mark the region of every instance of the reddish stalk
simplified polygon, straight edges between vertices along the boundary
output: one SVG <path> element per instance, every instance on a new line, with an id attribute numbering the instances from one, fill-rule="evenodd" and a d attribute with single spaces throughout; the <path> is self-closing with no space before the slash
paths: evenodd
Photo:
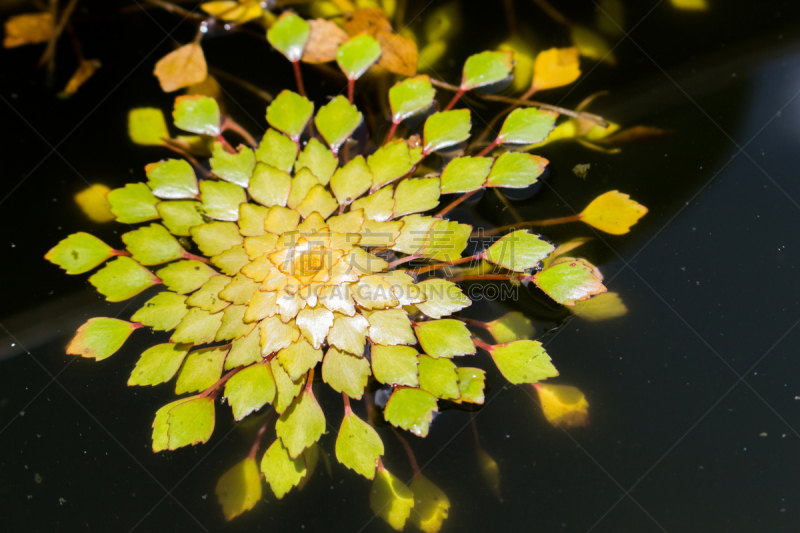
<path id="1" fill-rule="evenodd" d="M 350 103 L 353 104 L 354 98 L 354 86 L 355 80 L 353 79 L 348 79 L 348 98 Z"/>
<path id="2" fill-rule="evenodd" d="M 209 260 L 207 258 L 200 256 L 195 255 L 188 252 L 184 252 L 183 256 L 185 259 L 196 260 L 207 264 L 211 264 Z"/>
<path id="3" fill-rule="evenodd" d="M 221 390 L 221 386 L 225 384 L 228 380 L 245 367 L 241 366 L 232 370 L 223 376 L 215 383 L 198 396 L 201 397 L 208 397 L 213 394 L 214 400 Z"/>
<path id="4" fill-rule="evenodd" d="M 306 393 L 313 395 L 312 387 L 313 383 L 314 373 L 314 368 L 311 368 L 308 372 L 308 376 L 306 385 L 304 391 Z"/>
<path id="5" fill-rule="evenodd" d="M 295 76 L 298 88 L 299 94 L 304 97 L 306 96 L 302 75 L 299 64 L 299 61 L 293 61 L 292 63 Z"/>
<path id="6" fill-rule="evenodd" d="M 505 231 L 528 226 L 546 226 L 572 222 L 581 221 L 583 217 L 579 214 L 570 216 L 547 219 L 542 220 L 521 222 L 499 227 L 486 231 L 479 233 L 484 236 L 491 236 Z M 473 234 L 474 236 L 478 234 Z"/>
<path id="7" fill-rule="evenodd" d="M 397 128 L 399 124 L 399 122 L 393 122 L 387 138 L 384 144 L 387 144 L 392 140 Z"/>
<path id="8" fill-rule="evenodd" d="M 473 196 L 475 194 L 484 188 L 480 188 L 462 195 L 435 215 L 436 218 L 441 218 L 450 211 L 466 200 Z"/>
<path id="9" fill-rule="evenodd" d="M 347 416 L 352 413 L 351 405 L 350 404 L 349 397 L 346 393 L 342 392 L 344 407 L 344 415 Z"/>
<path id="10" fill-rule="evenodd" d="M 492 351 L 492 346 L 488 344 L 477 338 L 473 338 L 472 340 L 474 345 L 487 351 L 490 352 Z"/>
<path id="11" fill-rule="evenodd" d="M 112 250 L 111 254 L 112 253 L 115 256 L 131 256 L 131 253 L 127 251 L 123 250 Z"/>
<path id="12" fill-rule="evenodd" d="M 231 118 L 226 116 L 223 120 L 222 127 L 222 131 L 230 131 L 234 132 L 244 139 L 251 147 L 256 148 L 258 144 L 254 138 L 240 125 Z"/>
<path id="13" fill-rule="evenodd" d="M 230 153 L 236 153 L 235 149 L 231 146 L 221 133 L 216 136 L 216 139 L 220 141 L 223 145 L 226 150 Z"/>
<path id="14" fill-rule="evenodd" d="M 255 460 L 258 450 L 260 444 L 264 434 L 274 415 L 275 411 L 271 410 L 264 421 L 258 432 L 255 440 L 248 455 L 248 459 Z"/>
<path id="15" fill-rule="evenodd" d="M 478 321 L 473 319 L 466 318 L 462 318 L 460 319 L 466 323 L 466 324 L 470 326 L 479 327 L 487 330 L 490 328 L 490 324 L 485 322 Z"/>
<path id="16" fill-rule="evenodd" d="M 447 106 L 444 110 L 445 111 L 446 111 L 450 110 L 466 91 L 465 89 L 461 88 L 460 87 Z"/>
<path id="17" fill-rule="evenodd" d="M 511 276 L 499 274 L 489 274 L 487 275 L 476 275 L 458 276 L 450 278 L 449 277 L 449 281 L 455 283 L 463 281 L 484 281 L 499 280 L 506 281 L 511 279 Z"/>
<path id="18" fill-rule="evenodd" d="M 164 146 L 173 151 L 179 154 L 188 160 L 199 173 L 205 178 L 209 178 L 212 174 L 204 167 L 189 153 L 181 148 L 170 143 L 171 139 L 164 139 L 165 143 Z"/>
<path id="19" fill-rule="evenodd" d="M 423 267 L 414 271 L 415 274 L 421 274 L 438 269 L 465 263 L 474 260 L 479 260 L 485 258 L 485 252 L 481 252 L 481 253 L 466 257 L 463 257 L 454 261 L 447 262 L 443 262 L 436 264 Z"/>
<path id="20" fill-rule="evenodd" d="M 400 434 L 393 426 L 392 428 L 393 432 L 403 446 L 405 450 L 409 460 L 412 470 L 414 478 L 420 474 L 420 470 L 417 461 L 409 443 Z"/>
<path id="21" fill-rule="evenodd" d="M 478 158 L 486 155 L 499 145 L 501 144 L 501 141 L 499 137 L 496 139 L 483 150 L 478 154 Z"/>
<path id="22" fill-rule="evenodd" d="M 389 263 L 386 270 L 390 270 L 402 264 L 412 261 L 421 257 L 421 253 L 416 253 L 394 261 Z"/>

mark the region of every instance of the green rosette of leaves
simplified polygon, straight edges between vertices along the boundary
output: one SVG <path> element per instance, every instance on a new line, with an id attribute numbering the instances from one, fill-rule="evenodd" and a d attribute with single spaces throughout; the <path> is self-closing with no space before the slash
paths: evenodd
<path id="1" fill-rule="evenodd" d="M 521 339 L 489 346 L 475 336 L 457 314 L 472 303 L 457 284 L 464 276 L 447 278 L 440 267 L 475 261 L 490 263 L 510 281 L 534 282 L 558 302 L 568 306 L 606 290 L 595 267 L 582 260 L 549 257 L 555 247 L 527 229 L 509 233 L 475 255 L 462 257 L 474 228 L 445 217 L 464 198 L 486 187 L 526 187 L 537 181 L 548 162 L 539 156 L 501 149 L 504 145 L 541 143 L 553 129 L 556 114 L 531 108 L 515 110 L 507 118 L 496 139 L 481 155 L 455 157 L 437 174 L 416 175 L 425 157 L 468 140 L 471 134 L 470 110 L 458 109 L 430 114 L 420 137 L 391 139 L 368 155 L 342 149 L 362 122 L 362 113 L 345 97 L 337 96 L 318 109 L 307 97 L 285 90 L 267 107 L 268 130 L 257 145 L 232 148 L 224 138 L 218 102 L 208 96 L 181 96 L 175 100 L 174 125 L 211 149 L 210 168 L 198 180 L 196 160 L 170 159 L 146 165 L 147 180 L 109 192 L 108 200 L 117 220 L 131 227 L 121 238 L 125 250 L 117 250 L 85 232 L 69 235 L 45 257 L 74 275 L 100 267 L 88 280 L 112 303 L 149 291 L 153 294 L 128 320 L 93 318 L 81 327 L 66 352 L 102 361 L 116 352 L 137 328 L 172 332 L 169 342 L 155 345 L 142 353 L 127 382 L 132 386 L 158 385 L 174 380 L 178 399 L 157 410 L 153 424 L 154 452 L 207 442 L 214 430 L 217 397 L 225 397 L 237 421 L 271 406 L 278 415 L 275 439 L 260 460 L 260 469 L 278 499 L 303 481 L 316 463 L 316 444 L 336 414 L 324 413 L 313 392 L 314 374 L 344 397 L 345 412 L 336 441 L 336 456 L 343 465 L 373 481 L 372 505 L 393 527 L 402 528 L 415 502 L 410 492 L 434 499 L 416 503 L 431 516 L 414 515 L 430 530 L 437 530 L 446 512 L 439 489 L 425 479 L 405 488 L 381 464 L 384 447 L 378 432 L 351 410 L 350 399 L 361 400 L 371 380 L 392 388 L 382 414 L 389 424 L 424 438 L 441 401 L 483 404 L 485 371 L 470 363 L 478 347 L 487 351 L 504 377 L 514 384 L 535 383 L 559 374 L 539 342 Z M 229 519 L 253 506 L 262 494 L 253 455 L 221 479 L 217 492 Z M 431 107 L 435 92 L 427 76 L 416 76 L 397 83 L 388 93 L 394 124 Z M 486 53 L 466 65 L 463 89 L 504 78 L 511 69 L 507 57 Z M 351 74 L 351 81 L 375 61 L 374 54 Z M 442 194 L 462 194 L 446 207 L 439 206 Z M 349 66 L 352 44 L 338 59 Z M 243 488 L 228 485 L 240 477 L 248 480 Z M 169 135 L 160 120 L 158 138 Z"/>

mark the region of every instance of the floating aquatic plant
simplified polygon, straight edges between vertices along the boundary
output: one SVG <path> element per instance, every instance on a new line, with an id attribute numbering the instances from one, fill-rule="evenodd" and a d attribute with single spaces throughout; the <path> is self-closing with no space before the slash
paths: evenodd
<path id="1" fill-rule="evenodd" d="M 129 118 L 130 136 L 138 144 L 166 146 L 188 155 L 192 146 L 204 145 L 211 154 L 208 169 L 194 158 L 161 160 L 145 166 L 146 180 L 108 192 L 107 200 L 116 221 L 133 226 L 121 239 L 126 250 L 118 250 L 85 232 L 68 236 L 45 256 L 72 275 L 100 268 L 88 279 L 109 302 L 125 301 L 149 289 L 155 294 L 127 320 L 93 317 L 79 329 L 66 352 L 100 361 L 115 354 L 134 331 L 143 327 L 172 332 L 169 342 L 153 346 L 142 353 L 127 382 L 131 386 L 159 385 L 174 380 L 177 399 L 155 412 L 151 444 L 155 453 L 207 442 L 214 431 L 217 397 L 226 398 L 236 421 L 271 406 L 278 415 L 274 440 L 258 459 L 261 439 L 272 420 L 265 419 L 251 453 L 218 480 L 217 495 L 229 520 L 254 506 L 261 497 L 261 472 L 277 499 L 306 482 L 320 455 L 316 444 L 328 426 L 339 427 L 334 453 L 342 464 L 372 481 L 371 508 L 397 530 L 410 520 L 423 531 L 438 531 L 449 510 L 448 498 L 428 479 L 418 474 L 407 487 L 385 468 L 383 441 L 370 422 L 355 414 L 350 400 L 361 400 L 372 381 L 392 391 L 381 413 L 388 424 L 424 438 L 441 401 L 483 404 L 485 372 L 471 361 L 478 348 L 487 352 L 502 375 L 512 384 L 535 384 L 559 374 L 541 343 L 533 340 L 532 324 L 517 312 L 484 324 L 460 318 L 459 312 L 472 304 L 458 283 L 481 279 L 533 284 L 559 304 L 572 307 L 606 291 L 599 270 L 586 260 L 565 255 L 582 243 L 558 247 L 523 226 L 581 221 L 609 234 L 624 234 L 647 210 L 617 190 L 599 196 L 579 215 L 496 229 L 502 234 L 474 255 L 462 256 L 475 229 L 446 216 L 468 197 L 487 188 L 524 188 L 536 183 L 549 161 L 518 149 L 544 142 L 556 128 L 557 112 L 530 107 L 515 109 L 506 117 L 496 137 L 478 154 L 452 157 L 439 173 L 420 170 L 424 159 L 470 140 L 473 119 L 468 109 L 451 109 L 466 92 L 511 76 L 512 53 L 488 51 L 468 58 L 458 90 L 446 110 L 427 115 L 419 135 L 395 139 L 397 125 L 434 107 L 435 89 L 427 75 L 405 78 L 388 91 L 393 127 L 383 145 L 362 155 L 351 138 L 364 120 L 353 100 L 356 81 L 387 52 L 377 33 L 361 33 L 341 43 L 334 58 L 347 77 L 349 97 L 337 96 L 318 108 L 304 94 L 298 64 L 314 36 L 315 26 L 288 12 L 273 24 L 267 39 L 295 65 L 299 93 L 283 90 L 265 110 L 270 128 L 257 145 L 232 147 L 224 135 L 231 123 L 213 97 L 186 94 L 175 99 L 172 122 L 186 133 L 172 139 L 161 111 L 149 108 L 133 110 Z M 579 390 L 538 386 L 548 420 L 584 425 L 587 404 Z M 324 412 L 314 396 L 315 374 L 343 396 L 343 412 Z M 483 450 L 482 473 L 496 486 L 497 464 Z M 499 343 L 491 345 L 472 334 L 470 327 L 486 328 Z M 620 302 L 610 302 L 594 314 L 619 312 Z M 461 195 L 442 207 L 441 195 Z M 574 75 L 555 76 L 567 84 Z"/>

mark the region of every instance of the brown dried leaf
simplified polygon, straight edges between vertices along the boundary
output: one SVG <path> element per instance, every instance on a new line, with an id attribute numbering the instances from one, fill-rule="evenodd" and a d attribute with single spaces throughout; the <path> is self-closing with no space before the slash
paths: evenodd
<path id="1" fill-rule="evenodd" d="M 53 19 L 50 13 L 37 13 L 33 14 L 23 14 L 10 17 L 5 24 L 5 36 L 3 44 L 4 48 L 11 48 L 28 44 L 35 44 L 48 41 L 53 31 Z"/>
<path id="2" fill-rule="evenodd" d="M 78 90 L 94 73 L 101 65 L 100 61 L 95 59 L 85 59 L 80 62 L 78 67 L 68 82 L 64 89 L 59 95 L 60 98 L 67 98 L 75 94 Z"/>
<path id="3" fill-rule="evenodd" d="M 382 53 L 378 65 L 394 73 L 406 76 L 412 76 L 416 74 L 418 59 L 418 49 L 416 44 L 412 39 L 386 31 L 377 33 L 376 38 L 381 45 Z"/>
<path id="4" fill-rule="evenodd" d="M 307 20 L 311 28 L 309 38 L 303 51 L 302 61 L 308 63 L 324 63 L 336 60 L 337 48 L 349 38 L 346 32 L 330 21 L 322 19 Z"/>
<path id="5" fill-rule="evenodd" d="M 382 10 L 373 8 L 355 10 L 350 16 L 345 18 L 344 28 L 348 35 L 353 36 L 363 32 L 375 37 L 379 32 L 392 32 L 392 26 L 385 14 Z"/>
<path id="6" fill-rule="evenodd" d="M 202 82 L 208 74 L 206 61 L 201 46 L 195 43 L 191 43 L 181 47 L 165 56 L 157 62 L 153 74 L 158 77 L 163 92 L 170 92 Z"/>

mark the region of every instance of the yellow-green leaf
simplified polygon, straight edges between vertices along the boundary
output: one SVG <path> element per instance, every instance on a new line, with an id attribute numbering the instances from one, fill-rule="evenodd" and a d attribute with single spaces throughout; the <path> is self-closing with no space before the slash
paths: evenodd
<path id="1" fill-rule="evenodd" d="M 341 350 L 359 356 L 363 355 L 364 345 L 366 341 L 365 335 L 369 326 L 367 319 L 362 314 L 355 314 L 351 317 L 336 312 L 332 327 L 328 335 L 327 341 L 331 346 L 335 346 Z"/>
<path id="2" fill-rule="evenodd" d="M 355 399 L 361 399 L 364 389 L 371 374 L 370 365 L 366 358 L 342 351 L 333 346 L 328 349 L 323 361 L 322 370 L 323 380 L 338 392 L 342 392 Z"/>
<path id="3" fill-rule="evenodd" d="M 107 301 L 114 302 L 123 301 L 132 297 L 157 283 L 158 279 L 153 273 L 128 256 L 122 256 L 109 262 L 101 269 L 89 278 L 89 282 L 96 287 L 99 292 L 105 296 Z"/>
<path id="4" fill-rule="evenodd" d="M 415 504 L 410 516 L 411 522 L 424 533 L 439 533 L 444 520 L 448 517 L 450 505 L 449 499 L 442 490 L 423 475 L 416 474 L 409 487 L 413 494 Z"/>
<path id="5" fill-rule="evenodd" d="M 191 228 L 190 232 L 193 239 L 202 253 L 209 257 L 217 255 L 235 246 L 243 243 L 243 238 L 238 229 L 236 224 L 229 222 L 212 222 L 197 226 Z"/>
<path id="6" fill-rule="evenodd" d="M 171 159 L 149 164 L 144 167 L 148 180 L 147 184 L 155 196 L 165 199 L 177 199 L 196 198 L 199 192 L 196 175 L 187 161 Z"/>
<path id="7" fill-rule="evenodd" d="M 321 349 L 316 349 L 303 337 L 286 347 L 278 351 L 276 357 L 289 375 L 291 379 L 297 379 L 304 374 L 310 369 L 315 367 L 323 358 L 323 353 Z"/>
<path id="8" fill-rule="evenodd" d="M 130 335 L 137 325 L 133 323 L 112 318 L 99 317 L 90 319 L 79 328 L 67 348 L 66 353 L 72 355 L 79 355 L 83 357 L 92 358 L 98 361 L 109 357 L 118 351 Z"/>
<path id="9" fill-rule="evenodd" d="M 393 197 L 393 191 L 391 187 L 385 187 L 372 194 L 359 198 L 352 203 L 351 210 L 363 210 L 364 217 L 369 220 L 381 222 L 389 220 L 392 216 L 395 203 Z"/>
<path id="10" fill-rule="evenodd" d="M 191 348 L 191 344 L 166 343 L 156 345 L 148 349 L 142 354 L 133 371 L 128 381 L 128 386 L 141 385 L 155 385 L 169 381 L 178 371 L 185 357 Z"/>
<path id="11" fill-rule="evenodd" d="M 418 360 L 419 384 L 420 388 L 432 394 L 436 397 L 442 399 L 456 399 L 460 398 L 460 391 L 458 377 L 456 370 L 456 365 L 449 360 L 444 358 L 436 359 L 426 355 L 419 355 Z"/>
<path id="12" fill-rule="evenodd" d="M 45 259 L 59 266 L 71 275 L 84 273 L 101 264 L 109 258 L 115 255 L 115 250 L 94 236 L 83 232 L 79 232 L 69 236 L 60 242 L 45 255 Z"/>
<path id="13" fill-rule="evenodd" d="M 401 216 L 413 213 L 425 212 L 434 208 L 439 204 L 440 188 L 440 178 L 432 177 L 430 178 L 406 179 L 400 182 L 397 187 L 394 194 L 395 203 L 394 212 L 395 216 Z"/>
<path id="14" fill-rule="evenodd" d="M 432 226 L 427 235 L 424 247 L 420 251 L 421 254 L 429 258 L 441 261 L 453 261 L 459 259 L 468 242 L 472 231 L 472 226 L 448 220 L 437 220 Z"/>
<path id="15" fill-rule="evenodd" d="M 168 427 L 168 444 L 170 451 L 184 446 L 207 442 L 213 432 L 215 421 L 214 399 L 210 397 L 197 396 L 177 404 L 168 411 L 167 423 Z"/>
<path id="16" fill-rule="evenodd" d="M 386 406 L 384 413 L 385 419 L 393 425 L 409 431 L 420 437 L 428 436 L 429 425 L 433 417 L 433 412 L 438 411 L 436 398 L 428 392 L 417 388 L 397 387 L 393 392 Z"/>
<path id="17" fill-rule="evenodd" d="M 359 418 L 347 408 L 336 440 L 335 451 L 338 461 L 345 466 L 368 479 L 373 479 L 375 475 L 376 462 L 384 453 L 384 447 L 382 441 L 374 428 Z"/>
<path id="18" fill-rule="evenodd" d="M 202 208 L 201 203 L 197 201 L 187 200 L 176 200 L 172 201 L 163 201 L 158 203 L 156 207 L 164 225 L 173 235 L 182 236 L 190 236 L 190 228 L 204 223 L 205 221 L 201 214 Z"/>
<path id="19" fill-rule="evenodd" d="M 270 44 L 279 51 L 291 61 L 296 62 L 300 60 L 303 54 L 303 50 L 309 38 L 310 32 L 310 26 L 303 18 L 290 11 L 284 11 L 275 23 L 271 26 L 267 32 L 267 38 Z"/>
<path id="20" fill-rule="evenodd" d="M 375 377 L 379 382 L 389 385 L 403 385 L 413 387 L 419 386 L 417 352 L 413 347 L 405 346 L 390 346 L 374 345 L 371 352 L 372 370 Z"/>
<path id="21" fill-rule="evenodd" d="M 479 368 L 463 367 L 458 367 L 456 370 L 458 376 L 461 401 L 477 404 L 484 404 L 484 399 L 485 371 Z"/>
<path id="22" fill-rule="evenodd" d="M 308 168 L 316 177 L 322 185 L 327 185 L 337 168 L 338 164 L 338 160 L 331 151 L 315 138 L 311 138 L 308 142 L 302 152 L 298 155 L 297 159 L 296 170 L 298 171 L 304 168 Z"/>
<path id="23" fill-rule="evenodd" d="M 453 159 L 443 170 L 441 176 L 441 193 L 445 194 L 465 192 L 469 192 L 481 188 L 484 184 L 494 161 L 491 157 L 471 157 L 467 156 Z"/>
<path id="24" fill-rule="evenodd" d="M 479 87 L 496 83 L 502 81 L 510 76 L 513 65 L 513 52 L 486 51 L 481 53 L 470 56 L 464 64 L 461 86 L 461 90 L 470 90 Z"/>
<path id="25" fill-rule="evenodd" d="M 356 36 L 339 46 L 336 55 L 336 60 L 339 66 L 345 74 L 351 80 L 355 80 L 362 76 L 362 74 L 380 58 L 381 52 L 381 47 L 379 42 L 373 37 L 367 34 L 361 34 Z"/>
<path id="26" fill-rule="evenodd" d="M 185 256 L 185 251 L 174 237 L 161 224 L 152 224 L 121 235 L 122 239 L 133 259 L 144 265 L 155 265 L 179 259 Z"/>
<path id="27" fill-rule="evenodd" d="M 289 136 L 292 140 L 297 140 L 300 136 L 305 128 L 313 113 L 314 105 L 310 100 L 294 92 L 287 90 L 283 90 L 273 101 L 268 107 L 266 117 L 269 124 L 274 128 Z"/>
<path id="28" fill-rule="evenodd" d="M 432 104 L 435 96 L 435 91 L 430 83 L 430 79 L 426 74 L 413 77 L 407 78 L 395 84 L 389 91 L 389 100 L 392 111 L 392 118 L 393 122 L 398 123 L 429 108 Z"/>
<path id="29" fill-rule="evenodd" d="M 202 392 L 216 383 L 222 375 L 224 361 L 231 345 L 225 345 L 197 350 L 189 353 L 184 360 L 178 374 L 175 393 L 179 395 L 189 392 Z"/>
<path id="30" fill-rule="evenodd" d="M 588 403 L 584 395 L 577 387 L 542 383 L 535 385 L 544 414 L 549 423 L 557 427 L 567 428 L 578 427 L 584 427 L 589 425 Z"/>
<path id="31" fill-rule="evenodd" d="M 197 345 L 210 343 L 214 341 L 217 332 L 220 328 L 223 314 L 222 312 L 213 313 L 192 307 L 176 328 L 171 338 L 171 342 L 190 343 Z"/>
<path id="32" fill-rule="evenodd" d="M 270 166 L 286 172 L 290 172 L 297 157 L 297 152 L 298 148 L 297 144 L 288 137 L 271 128 L 270 127 L 264 135 L 256 151 L 256 156 L 257 160 Z"/>
<path id="33" fill-rule="evenodd" d="M 273 358 L 270 362 L 270 365 L 276 385 L 277 390 L 274 405 L 276 412 L 280 413 L 284 413 L 298 395 L 303 389 L 305 379 L 302 377 L 296 380 L 292 380 L 283 368 L 277 359 Z"/>
<path id="34" fill-rule="evenodd" d="M 286 172 L 261 162 L 256 165 L 248 190 L 253 199 L 261 204 L 268 207 L 277 206 L 285 206 L 292 186 L 292 180 L 290 175 Z"/>
<path id="35" fill-rule="evenodd" d="M 213 219 L 228 221 L 237 221 L 239 216 L 239 210 L 240 204 L 247 201 L 246 193 L 242 187 L 232 183 L 221 181 L 211 181 L 205 180 L 200 185 L 202 203 L 202 207 L 205 215 Z"/>
<path id="36" fill-rule="evenodd" d="M 616 59 L 610 46 L 606 39 L 596 32 L 584 26 L 574 24 L 570 26 L 570 36 L 573 44 L 579 51 L 580 55 L 596 60 L 601 60 L 611 65 L 616 64 Z"/>
<path id="37" fill-rule="evenodd" d="M 339 95 L 324 106 L 319 109 L 314 121 L 318 131 L 323 137 L 328 144 L 334 155 L 338 153 L 339 148 L 362 122 L 362 114 L 358 111 L 356 107 L 349 103 L 346 97 Z"/>
<path id="38" fill-rule="evenodd" d="M 152 193 L 146 184 L 142 183 L 135 183 L 133 184 L 128 184 L 124 187 L 110 191 L 107 196 L 107 200 L 111 207 L 111 211 L 116 217 L 118 222 L 129 224 L 133 224 L 158 219 L 160 216 L 156 208 L 158 200 Z"/>
<path id="39" fill-rule="evenodd" d="M 213 269 L 204 263 L 196 260 L 183 260 L 172 263 L 157 271 L 158 276 L 163 282 L 168 289 L 179 294 L 186 294 L 198 289 L 209 280 L 211 276 L 218 275 Z"/>
<path id="40" fill-rule="evenodd" d="M 164 291 L 147 301 L 144 306 L 140 309 L 132 316 L 131 320 L 143 324 L 152 328 L 157 331 L 168 331 L 174 329 L 188 312 L 189 308 L 186 304 L 186 296 L 167 291 Z"/>
<path id="41" fill-rule="evenodd" d="M 530 144 L 544 141 L 548 136 L 555 126 L 555 121 L 559 114 L 549 111 L 541 110 L 531 107 L 514 109 L 505 120 L 497 139 L 504 144 Z"/>
<path id="42" fill-rule="evenodd" d="M 183 130 L 198 134 L 217 136 L 220 134 L 220 111 L 216 100 L 207 96 L 199 95 L 184 95 L 176 98 L 174 107 L 173 116 L 175 126 Z"/>
<path id="43" fill-rule="evenodd" d="M 306 473 L 305 459 L 301 456 L 292 459 L 280 439 L 276 439 L 264 455 L 261 462 L 261 470 L 275 495 L 279 500 L 290 490 L 299 483 Z"/>
<path id="44" fill-rule="evenodd" d="M 224 394 L 231 406 L 235 420 L 241 420 L 251 413 L 260 409 L 266 404 L 274 401 L 276 393 L 276 384 L 269 364 L 265 362 L 253 364 L 236 373 L 225 385 Z"/>
<path id="45" fill-rule="evenodd" d="M 526 340 L 521 340 L 503 344 L 491 346 L 490 353 L 500 371 L 508 381 L 515 384 L 534 383 L 552 377 L 558 376 L 558 372 L 552 364 L 550 357 L 538 341 Z"/>
<path id="46" fill-rule="evenodd" d="M 363 156 L 359 155 L 351 160 L 343 167 L 337 169 L 330 180 L 330 186 L 332 191 L 336 197 L 339 204 L 344 205 L 348 205 L 370 189 L 373 182 L 373 176 Z"/>
<path id="47" fill-rule="evenodd" d="M 571 310 L 575 316 L 594 322 L 617 318 L 626 315 L 628 310 L 618 294 L 613 292 L 606 292 L 597 295 L 587 300 L 577 301 L 575 305 Z"/>
<path id="48" fill-rule="evenodd" d="M 476 350 L 469 331 L 463 322 L 453 319 L 442 319 L 415 323 L 415 331 L 420 344 L 424 351 L 433 358 L 443 357 L 448 358 L 461 355 L 474 354 Z"/>
<path id="49" fill-rule="evenodd" d="M 425 301 L 416 304 L 417 308 L 426 315 L 432 318 L 438 319 L 444 316 L 448 316 L 462 309 L 471 305 L 471 300 L 463 294 L 459 286 L 449 281 L 439 278 L 430 278 L 416 285 L 425 297 Z"/>
<path id="50" fill-rule="evenodd" d="M 309 384 L 304 391 L 300 394 L 286 411 L 281 415 L 276 423 L 276 433 L 286 447 L 290 457 L 297 458 L 303 450 L 318 440 L 325 430 L 325 418 L 322 410 L 312 392 Z"/>
<path id="51" fill-rule="evenodd" d="M 425 123 L 423 132 L 424 138 L 424 154 L 444 149 L 464 141 L 470 137 L 471 124 L 470 111 L 467 109 L 454 110 L 434 113 L 428 117 Z"/>
<path id="52" fill-rule="evenodd" d="M 519 230 L 506 235 L 486 250 L 484 256 L 486 260 L 510 270 L 521 272 L 535 267 L 538 263 L 549 255 L 554 249 L 553 245 L 543 240 L 537 235 L 529 233 L 525 230 Z"/>
<path id="53" fill-rule="evenodd" d="M 486 186 L 493 187 L 523 188 L 535 183 L 538 177 L 543 173 L 545 168 L 549 161 L 539 156 L 517 152 L 506 152 L 496 159 L 494 164 L 486 182 Z"/>
<path id="54" fill-rule="evenodd" d="M 225 361 L 225 371 L 240 366 L 246 366 L 261 360 L 260 344 L 259 346 L 260 336 L 259 332 L 255 327 L 245 335 L 234 340 L 231 345 L 231 349 Z M 218 337 L 224 326 L 224 323 L 217 333 Z"/>
<path id="55" fill-rule="evenodd" d="M 530 319 L 519 311 L 510 312 L 495 320 L 487 323 L 487 329 L 497 343 L 506 343 L 518 340 L 530 340 L 535 334 L 535 330 Z"/>
<path id="56" fill-rule="evenodd" d="M 251 148 L 240 145 L 235 153 L 231 153 L 226 150 L 221 143 L 215 143 L 213 147 L 212 156 L 209 161 L 213 173 L 217 176 L 224 180 L 244 188 L 248 188 L 256 163 L 255 154 Z"/>
<path id="57" fill-rule="evenodd" d="M 533 278 L 534 283 L 549 296 L 562 305 L 574 306 L 576 302 L 607 291 L 599 278 L 595 275 L 593 267 L 581 259 L 566 261 L 547 268 L 537 273 Z"/>

